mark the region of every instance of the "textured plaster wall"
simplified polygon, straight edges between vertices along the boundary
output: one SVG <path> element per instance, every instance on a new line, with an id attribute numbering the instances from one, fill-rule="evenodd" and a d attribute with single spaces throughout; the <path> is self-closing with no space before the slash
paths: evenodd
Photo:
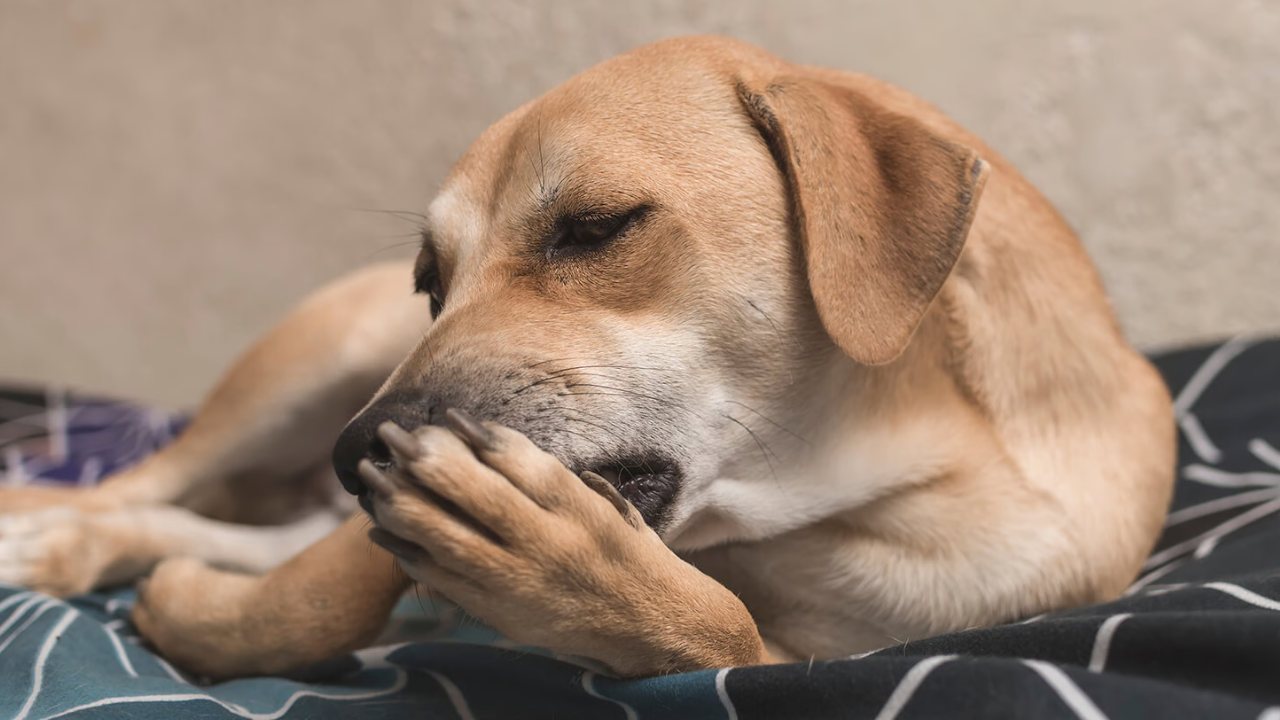
<path id="1" fill-rule="evenodd" d="M 5 0 L 0 15 L 0 376 L 57 381 L 179 405 L 193 403 L 227 362 L 304 292 L 358 263 L 406 254 L 411 226 L 362 208 L 421 210 L 452 161 L 481 129 L 513 107 L 600 59 L 645 41 L 693 31 L 735 34 L 797 60 L 863 70 L 896 82 L 936 102 L 1004 151 L 1058 204 L 1098 260 L 1128 333 L 1146 347 L 1239 331 L 1280 328 L 1280 4 L 1272 0 L 1117 0 L 876 2 L 850 0 L 653 2 L 390 2 L 221 0 L 217 2 Z"/>

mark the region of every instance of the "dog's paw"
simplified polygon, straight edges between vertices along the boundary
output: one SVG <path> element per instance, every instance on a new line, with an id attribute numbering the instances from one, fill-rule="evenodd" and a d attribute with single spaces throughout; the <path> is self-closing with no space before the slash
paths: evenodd
<path id="1" fill-rule="evenodd" d="M 411 434 L 390 423 L 379 429 L 380 438 L 392 449 L 396 462 L 392 469 L 381 470 L 365 459 L 359 469 L 371 493 L 376 526 L 370 537 L 395 555 L 409 576 L 445 595 L 515 641 L 600 660 L 622 675 L 636 675 L 754 661 L 761 651 L 755 626 L 736 597 L 672 553 L 614 487 L 597 475 L 577 476 L 518 432 L 450 410 L 446 415 L 448 428 L 428 426 Z"/>
<path id="2" fill-rule="evenodd" d="M 132 621 L 142 636 L 164 657 L 186 671 L 202 678 L 221 679 L 259 674 L 271 671 L 264 668 L 271 658 L 259 657 L 252 634 L 264 629 L 247 627 L 244 618 L 249 615 L 256 597 L 254 593 L 261 581 L 259 577 L 218 570 L 192 558 L 175 558 L 161 562 L 148 578 L 139 582 L 137 599 L 132 612 Z"/>
<path id="3" fill-rule="evenodd" d="M 0 583 L 25 587 L 59 597 L 65 597 L 86 592 L 97 586 L 104 568 L 104 554 L 93 516 L 67 506 L 0 516 Z"/>

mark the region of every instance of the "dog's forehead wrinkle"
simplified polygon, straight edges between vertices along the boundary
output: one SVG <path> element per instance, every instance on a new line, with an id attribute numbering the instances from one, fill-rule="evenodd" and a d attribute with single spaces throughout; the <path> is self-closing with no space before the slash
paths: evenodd
<path id="1" fill-rule="evenodd" d="M 490 180 L 495 192 L 493 203 L 500 203 L 510 196 L 533 200 L 534 206 L 552 204 L 563 191 L 582 185 L 580 194 L 630 191 L 646 179 L 633 171 L 637 162 L 677 164 L 698 148 L 690 145 L 691 134 L 700 141 L 719 144 L 725 124 L 734 123 L 746 127 L 745 121 L 722 108 L 725 99 L 705 91 L 682 97 L 678 108 L 671 107 L 672 100 L 656 87 L 645 93 L 617 92 L 615 87 L 581 87 L 571 101 L 553 96 L 544 97 L 513 128 L 499 173 Z M 555 121 L 544 120 L 548 113 L 539 109 L 547 104 L 555 108 Z"/>

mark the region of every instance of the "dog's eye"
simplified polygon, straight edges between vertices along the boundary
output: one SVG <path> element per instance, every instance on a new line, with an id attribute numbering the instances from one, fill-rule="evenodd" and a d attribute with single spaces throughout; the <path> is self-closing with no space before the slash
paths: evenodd
<path id="1" fill-rule="evenodd" d="M 623 213 L 608 215 L 582 215 L 565 219 L 560 223 L 547 248 L 547 259 L 559 259 L 597 250 L 625 234 L 646 213 L 647 207 L 639 207 Z"/>
<path id="2" fill-rule="evenodd" d="M 444 294 L 438 271 L 432 269 L 415 277 L 415 285 L 414 292 L 418 294 L 426 294 L 430 299 L 430 311 L 433 318 L 438 317 L 443 308 Z"/>

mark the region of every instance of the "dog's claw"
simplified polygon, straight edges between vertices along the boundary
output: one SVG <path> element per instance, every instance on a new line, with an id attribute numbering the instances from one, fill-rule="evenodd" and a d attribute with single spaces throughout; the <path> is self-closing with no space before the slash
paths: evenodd
<path id="1" fill-rule="evenodd" d="M 357 470 L 366 485 L 374 494 L 384 497 L 392 496 L 396 488 L 390 477 L 376 467 L 368 458 L 361 460 L 357 466 Z"/>
<path id="2" fill-rule="evenodd" d="M 421 456 L 422 452 L 421 446 L 417 439 L 410 433 L 391 421 L 387 421 L 378 426 L 377 432 L 379 437 L 395 452 L 408 460 L 416 459 Z"/>
<path id="3" fill-rule="evenodd" d="M 449 408 L 444 415 L 445 421 L 448 427 L 474 448 L 485 450 L 494 450 L 495 441 L 493 433 L 465 411 L 455 408 Z"/>
<path id="4" fill-rule="evenodd" d="M 617 488 L 603 477 L 591 471 L 583 471 L 580 476 L 581 480 L 591 489 L 609 501 L 626 521 L 634 527 L 639 528 L 638 513 L 627 499 L 621 495 Z"/>

